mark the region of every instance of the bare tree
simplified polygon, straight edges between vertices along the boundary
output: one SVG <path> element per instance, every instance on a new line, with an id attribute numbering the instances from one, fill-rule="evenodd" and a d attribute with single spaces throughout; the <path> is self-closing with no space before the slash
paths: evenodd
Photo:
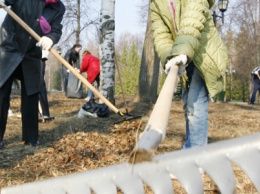
<path id="1" fill-rule="evenodd" d="M 233 35 L 232 36 L 228 35 L 222 38 L 226 39 L 226 44 L 228 48 L 229 52 L 230 60 L 230 71 L 232 68 L 236 69 L 235 80 L 235 86 L 239 91 L 237 92 L 243 92 L 240 95 L 243 100 L 247 100 L 248 95 L 249 95 L 251 78 L 250 72 L 255 66 L 259 66 L 260 62 L 260 40 L 259 35 L 260 1 L 258 0 L 249 1 L 243 0 L 238 0 L 230 7 L 231 11 L 230 21 L 228 33 Z M 232 77 L 232 74 L 228 75 Z M 230 92 L 232 89 L 230 87 Z M 232 81 L 232 79 L 229 80 Z"/>
<path id="2" fill-rule="evenodd" d="M 139 83 L 137 100 L 155 103 L 157 98 L 157 92 L 159 76 L 160 64 L 159 66 L 160 62 L 158 55 L 155 51 L 152 33 L 151 23 L 150 19 L 149 14 L 148 15 L 147 24 L 144 45 L 142 55 L 141 67 L 139 77 Z M 147 12 L 149 13 L 149 3 L 142 5 L 142 8 L 145 8 Z M 143 18 L 147 18 L 143 14 L 142 16 Z M 144 14 L 144 11 L 140 13 Z"/>
<path id="3" fill-rule="evenodd" d="M 93 36 L 96 36 L 98 30 L 99 20 L 99 12 L 98 8 L 99 8 L 97 5 L 100 0 L 99 1 L 91 0 L 76 0 L 78 1 L 63 0 L 64 3 L 66 8 L 66 11 L 64 15 L 63 22 L 63 34 L 62 38 L 59 43 L 59 45 L 62 45 L 62 48 L 66 48 L 66 50 L 76 43 L 85 44 L 85 43 L 88 39 L 92 39 Z M 87 36 L 91 36 L 91 38 L 89 37 Z"/>

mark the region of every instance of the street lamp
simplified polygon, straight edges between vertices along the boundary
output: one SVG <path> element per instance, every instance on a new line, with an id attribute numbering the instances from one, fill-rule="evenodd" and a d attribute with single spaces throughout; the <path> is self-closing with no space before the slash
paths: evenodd
<path id="1" fill-rule="evenodd" d="M 218 3 L 218 7 L 222 14 L 221 16 L 217 15 L 215 10 L 214 12 L 213 10 L 213 16 L 212 14 L 214 23 L 216 26 L 216 23 L 217 17 L 222 18 L 222 23 L 224 23 L 224 13 L 227 9 L 229 2 L 229 0 L 219 0 Z"/>

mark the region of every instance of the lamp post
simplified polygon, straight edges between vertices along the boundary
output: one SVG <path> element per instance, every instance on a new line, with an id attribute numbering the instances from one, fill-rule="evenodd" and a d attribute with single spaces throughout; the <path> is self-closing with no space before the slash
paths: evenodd
<path id="1" fill-rule="evenodd" d="M 213 10 L 213 16 L 212 14 L 214 23 L 216 26 L 216 21 L 218 17 L 221 18 L 222 18 L 222 23 L 224 23 L 224 13 L 227 9 L 229 2 L 229 0 L 219 0 L 218 3 L 218 7 L 220 11 L 222 14 L 221 16 L 217 15 L 215 10 L 214 12 Z"/>

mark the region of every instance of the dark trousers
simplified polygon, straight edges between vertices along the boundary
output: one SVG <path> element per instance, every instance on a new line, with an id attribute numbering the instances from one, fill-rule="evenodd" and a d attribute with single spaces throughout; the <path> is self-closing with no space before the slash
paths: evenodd
<path id="1" fill-rule="evenodd" d="M 258 90 L 260 94 L 260 84 L 256 83 L 254 83 L 253 90 L 250 97 L 250 102 L 248 103 L 253 104 L 254 104 L 256 98 L 256 94 Z"/>
<path id="2" fill-rule="evenodd" d="M 61 69 L 62 73 L 62 80 L 63 86 L 62 84 L 63 88 L 61 89 L 65 92 L 65 96 L 67 94 L 67 90 L 68 82 L 69 72 L 68 74 L 67 69 L 63 64 L 62 66 L 62 71 Z"/>
<path id="3" fill-rule="evenodd" d="M 49 117 L 50 115 L 49 110 L 49 106 L 47 94 L 46 84 L 44 79 L 45 71 L 45 61 L 41 61 L 42 68 L 41 81 L 40 91 L 39 95 L 39 99 L 42 110 L 42 116 L 47 116 Z"/>
<path id="4" fill-rule="evenodd" d="M 21 102 L 22 124 L 22 140 L 27 142 L 36 143 L 38 140 L 38 103 L 39 95 L 38 93 L 31 95 L 27 96 L 26 92 L 23 75 L 21 65 L 19 65 L 17 69 L 14 72 L 0 89 L 0 141 L 2 141 L 5 133 L 8 115 L 8 111 L 10 104 L 10 99 L 12 84 L 15 78 L 17 78 L 21 80 Z"/>

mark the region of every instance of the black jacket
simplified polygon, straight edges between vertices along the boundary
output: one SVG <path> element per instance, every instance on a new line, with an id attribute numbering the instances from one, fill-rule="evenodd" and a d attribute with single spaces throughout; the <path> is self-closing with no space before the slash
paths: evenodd
<path id="1" fill-rule="evenodd" d="M 37 41 L 13 19 L 7 14 L 3 23 L 0 29 L 0 88 L 3 85 L 20 63 L 21 63 L 24 77 L 27 95 L 35 94 L 39 91 L 40 85 L 40 81 L 41 67 L 40 63 L 41 57 L 41 48 L 36 46 Z M 52 39 L 54 44 L 58 42 L 62 34 L 62 26 L 61 22 L 65 11 L 65 7 L 61 1 L 45 6 L 45 0 L 5 0 L 5 4 L 11 7 L 12 11 L 18 15 L 28 26 L 40 36 L 44 35 L 41 30 L 39 22 L 39 17 L 44 16 L 51 26 L 51 31 L 49 34 L 45 35 Z"/>
<path id="2" fill-rule="evenodd" d="M 252 69 L 251 75 L 253 76 L 253 80 L 254 84 L 259 85 L 260 87 L 260 78 L 259 80 L 260 76 L 260 67 L 256 67 L 253 71 Z M 257 75 L 256 73 L 257 71 Z"/>
<path id="3" fill-rule="evenodd" d="M 77 52 L 76 51 L 74 48 L 72 48 L 68 50 L 65 55 L 64 58 L 71 66 L 79 68 L 77 63 L 79 58 L 79 53 Z"/>

